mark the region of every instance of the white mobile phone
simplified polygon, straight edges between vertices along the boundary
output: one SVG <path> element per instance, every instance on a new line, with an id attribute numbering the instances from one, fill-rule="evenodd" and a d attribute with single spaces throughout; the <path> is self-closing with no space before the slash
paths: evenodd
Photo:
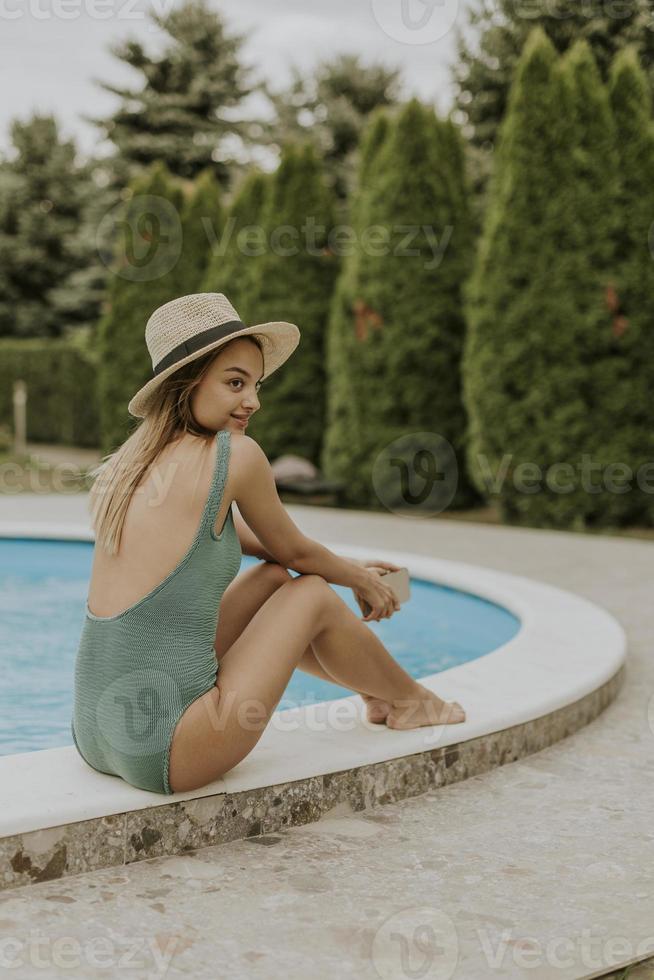
<path id="1" fill-rule="evenodd" d="M 400 603 L 407 601 L 410 597 L 410 580 L 408 568 L 403 567 L 396 571 L 385 571 L 380 574 L 392 589 L 396 595 Z M 364 602 L 364 615 L 368 615 L 371 608 L 367 602 Z"/>

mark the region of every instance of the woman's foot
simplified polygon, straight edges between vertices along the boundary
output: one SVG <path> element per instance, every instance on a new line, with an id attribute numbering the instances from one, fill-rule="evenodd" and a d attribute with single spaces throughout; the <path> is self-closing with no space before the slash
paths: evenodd
<path id="1" fill-rule="evenodd" d="M 388 714 L 391 709 L 391 704 L 388 702 L 367 694 L 360 695 L 366 704 L 367 716 L 368 721 L 375 724 L 383 724 L 386 720 Z"/>
<path id="2" fill-rule="evenodd" d="M 466 714 L 459 702 L 445 702 L 423 685 L 418 685 L 418 691 L 415 698 L 407 699 L 399 699 L 393 702 L 391 707 L 386 716 L 386 726 L 393 729 L 411 729 L 423 726 L 461 723 L 466 720 Z"/>

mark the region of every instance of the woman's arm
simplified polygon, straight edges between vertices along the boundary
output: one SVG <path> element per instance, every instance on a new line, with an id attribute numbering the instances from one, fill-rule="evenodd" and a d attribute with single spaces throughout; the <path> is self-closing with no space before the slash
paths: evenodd
<path id="1" fill-rule="evenodd" d="M 242 537 L 245 552 L 279 564 L 288 569 L 304 574 L 318 574 L 328 582 L 357 589 L 364 588 L 371 580 L 371 573 L 356 562 L 340 557 L 302 533 L 291 519 L 280 500 L 271 466 L 261 447 L 247 435 L 242 435 L 231 447 L 232 459 L 236 462 L 234 497 L 247 528 Z M 238 528 L 243 528 L 239 521 Z"/>
<path id="2" fill-rule="evenodd" d="M 302 555 L 292 562 L 289 567 L 302 574 L 318 574 L 330 583 L 349 587 L 356 591 L 370 577 L 363 563 L 356 560 L 343 557 L 336 554 L 316 541 L 305 537 L 306 549 Z"/>
<path id="3" fill-rule="evenodd" d="M 359 569 L 366 566 L 366 562 L 342 557 L 335 554 L 311 539 L 311 552 L 301 561 L 293 562 L 289 567 L 296 571 L 303 573 L 313 572 L 321 575 L 335 584 L 341 584 L 354 588 L 359 584 L 360 574 Z M 281 564 L 279 560 L 269 552 L 265 548 L 235 507 L 233 514 L 234 522 L 243 553 L 269 562 Z"/>
<path id="4" fill-rule="evenodd" d="M 252 556 L 267 561 L 275 563 L 279 563 L 277 559 L 267 551 L 257 537 L 244 520 L 240 513 L 235 506 L 233 512 L 233 519 L 243 554 Z"/>

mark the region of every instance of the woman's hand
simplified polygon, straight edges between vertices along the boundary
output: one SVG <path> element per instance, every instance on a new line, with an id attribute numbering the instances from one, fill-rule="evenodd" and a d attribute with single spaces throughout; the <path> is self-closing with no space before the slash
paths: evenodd
<path id="1" fill-rule="evenodd" d="M 391 587 L 385 584 L 383 580 L 384 571 L 397 571 L 401 567 L 389 562 L 378 560 L 362 561 L 354 560 L 367 570 L 367 578 L 360 587 L 353 592 L 363 614 L 362 621 L 377 621 L 382 618 L 390 618 L 394 611 L 400 608 L 400 603 Z M 366 604 L 371 608 L 366 614 Z"/>
<path id="2" fill-rule="evenodd" d="M 381 560 L 366 560 L 348 559 L 351 561 L 363 567 L 378 568 L 388 571 L 398 571 L 401 567 L 389 562 Z"/>

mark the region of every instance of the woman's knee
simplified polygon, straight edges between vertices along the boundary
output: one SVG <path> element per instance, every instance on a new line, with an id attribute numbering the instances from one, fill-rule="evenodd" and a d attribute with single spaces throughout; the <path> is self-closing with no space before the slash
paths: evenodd
<path id="1" fill-rule="evenodd" d="M 290 587 L 302 591 L 301 601 L 305 603 L 309 602 L 313 604 L 313 611 L 316 616 L 329 617 L 334 606 L 341 601 L 339 596 L 324 578 L 316 574 L 304 574 L 293 579 Z"/>
<path id="2" fill-rule="evenodd" d="M 258 573 L 268 582 L 275 587 L 279 587 L 287 582 L 292 578 L 288 570 L 281 565 L 273 562 L 263 561 L 257 568 Z"/>

